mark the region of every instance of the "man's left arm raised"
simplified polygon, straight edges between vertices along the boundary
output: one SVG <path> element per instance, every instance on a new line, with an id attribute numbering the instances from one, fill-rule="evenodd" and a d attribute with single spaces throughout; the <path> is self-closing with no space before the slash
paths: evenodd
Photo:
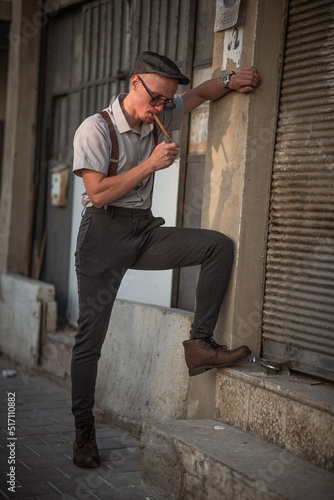
<path id="1" fill-rule="evenodd" d="M 185 107 L 184 112 L 187 113 L 193 110 L 207 100 L 215 100 L 223 96 L 227 93 L 232 90 L 242 93 L 249 93 L 259 86 L 261 80 L 255 68 L 251 67 L 247 67 L 232 75 L 227 88 L 223 86 L 223 77 L 214 78 L 206 81 L 196 87 L 181 94 L 183 98 Z"/>

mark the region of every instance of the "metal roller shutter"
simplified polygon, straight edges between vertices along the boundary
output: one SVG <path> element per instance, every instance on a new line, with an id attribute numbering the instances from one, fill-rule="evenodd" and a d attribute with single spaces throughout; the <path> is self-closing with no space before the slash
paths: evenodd
<path id="1" fill-rule="evenodd" d="M 332 0 L 305 1 L 291 0 L 289 12 L 278 124 L 273 169 L 263 316 L 263 356 L 273 360 L 287 360 L 292 369 L 334 380 L 334 248 L 333 243 L 334 211 L 334 4 Z"/>

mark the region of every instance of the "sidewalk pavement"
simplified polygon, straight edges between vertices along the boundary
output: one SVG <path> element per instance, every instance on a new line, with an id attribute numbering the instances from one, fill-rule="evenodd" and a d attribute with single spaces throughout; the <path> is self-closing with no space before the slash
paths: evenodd
<path id="1" fill-rule="evenodd" d="M 14 367 L 0 356 L 0 426 L 1 430 L 0 449 L 0 499 L 41 500 L 88 500 L 92 499 L 105 500 L 158 500 L 162 498 L 141 483 L 139 441 L 127 431 L 119 430 L 106 425 L 97 425 L 97 439 L 102 465 L 94 469 L 77 468 L 72 462 L 72 445 L 74 438 L 74 428 L 69 391 L 41 376 L 27 376 L 18 368 L 16 377 L 4 378 L 2 370 Z"/>

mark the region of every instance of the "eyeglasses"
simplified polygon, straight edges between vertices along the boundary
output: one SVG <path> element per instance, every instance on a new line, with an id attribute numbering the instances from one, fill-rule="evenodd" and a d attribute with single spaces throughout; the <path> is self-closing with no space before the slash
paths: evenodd
<path id="1" fill-rule="evenodd" d="M 144 87 L 147 92 L 151 98 L 149 104 L 153 107 L 159 106 L 163 104 L 164 106 L 164 110 L 171 110 L 175 108 L 176 106 L 173 100 L 168 99 L 168 100 L 158 97 L 153 97 L 150 91 L 142 79 L 137 75 Z"/>

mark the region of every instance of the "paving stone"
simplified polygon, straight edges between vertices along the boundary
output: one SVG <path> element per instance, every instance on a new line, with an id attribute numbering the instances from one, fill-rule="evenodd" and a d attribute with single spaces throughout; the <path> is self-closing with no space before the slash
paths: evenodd
<path id="1" fill-rule="evenodd" d="M 101 500 L 146 500 L 150 499 L 154 500 L 154 497 L 150 496 L 148 492 L 143 489 L 139 488 L 133 488 L 121 488 L 113 489 L 112 491 L 108 490 L 102 491 L 92 491 L 96 499 Z"/>
<path id="2" fill-rule="evenodd" d="M 53 443 L 52 447 L 48 444 L 36 444 L 29 446 L 27 448 L 38 456 L 47 456 L 51 454 L 54 456 L 54 455 L 61 454 L 65 454 L 69 452 L 69 448 L 68 443 L 60 442 L 58 440 L 58 443 Z"/>
<path id="3" fill-rule="evenodd" d="M 70 434 L 71 436 L 71 440 L 73 441 L 75 433 L 74 425 L 74 421 L 72 418 L 72 422 L 64 424 L 51 422 L 49 426 L 47 426 L 51 432 L 52 433 L 66 435 Z"/>
<path id="4" fill-rule="evenodd" d="M 42 444 L 42 442 L 41 437 L 35 434 L 24 436 L 20 436 L 17 432 L 16 435 L 18 439 L 18 443 L 20 448 L 24 446 L 28 446 Z"/>
<path id="5" fill-rule="evenodd" d="M 75 433 L 69 392 L 48 380 L 41 377 L 24 375 L 23 380 L 19 371 L 17 377 L 10 379 L 1 378 L 1 356 L 0 358 L 0 455 L 0 500 L 100 500 L 158 500 L 165 498 L 152 493 L 142 485 L 139 458 L 139 440 L 127 431 L 102 424 L 97 424 L 97 440 L 102 461 L 101 466 L 95 469 L 79 468 L 72 463 L 72 445 Z M 17 485 L 15 494 L 8 491 L 5 476 L 9 470 L 6 456 L 8 401 L 7 392 L 15 392 L 16 424 L 15 435 L 17 439 L 15 472 Z"/>
<path id="6" fill-rule="evenodd" d="M 89 468 L 85 469 L 75 466 L 70 460 L 67 465 L 63 464 L 64 465 L 54 465 L 54 469 L 64 476 L 65 478 L 73 480 L 77 478 L 86 478 L 90 476 L 94 476 L 96 473 L 101 474 L 105 471 L 110 472 L 108 471 L 113 470 L 104 463 L 99 467 L 95 468 Z"/>
<path id="7" fill-rule="evenodd" d="M 110 450 L 123 449 L 125 448 L 124 444 L 120 443 L 117 439 L 113 438 L 107 439 L 109 438 L 101 439 L 97 438 L 97 442 L 99 450 Z"/>
<path id="8" fill-rule="evenodd" d="M 141 474 L 139 470 L 138 471 L 134 471 L 121 473 L 117 472 L 112 472 L 110 471 L 108 475 L 104 476 L 103 479 L 110 484 L 116 488 L 123 487 L 131 487 L 140 485 L 141 481 Z"/>
<path id="9" fill-rule="evenodd" d="M 118 450 L 110 450 L 108 458 L 113 468 L 119 472 L 128 472 L 135 471 L 140 469 L 140 456 L 139 449 L 129 448 L 123 448 Z M 105 456 L 104 455 L 104 450 L 101 450 L 101 457 Z"/>
<path id="10" fill-rule="evenodd" d="M 33 426 L 23 427 L 20 422 L 21 421 L 17 421 L 16 424 L 17 424 L 16 431 L 16 435 L 18 438 L 22 436 L 36 435 L 38 431 L 38 435 L 42 436 L 48 434 L 50 434 L 54 431 L 53 426 L 49 426 L 31 427 Z"/>
<path id="11" fill-rule="evenodd" d="M 34 431 L 36 434 L 36 428 L 40 427 L 45 426 L 46 422 L 46 416 L 42 416 L 44 417 L 38 417 L 34 418 L 32 417 L 19 419 L 15 419 L 20 426 L 20 427 L 24 427 L 35 428 Z M 50 421 L 50 416 L 49 419 Z"/>
<path id="12" fill-rule="evenodd" d="M 127 437 L 128 436 L 128 432 L 124 431 L 124 429 L 121 430 L 104 426 L 98 425 L 96 426 L 98 430 L 98 438 L 100 439 L 111 438 L 115 438 L 119 440 L 121 440 L 122 435 L 126 432 Z"/>
<path id="13" fill-rule="evenodd" d="M 73 425 L 73 416 L 69 414 L 67 415 L 61 415 L 53 416 L 52 415 L 51 420 L 57 423 L 63 423 L 61 424 L 68 423 L 69 423 Z"/>
<path id="14" fill-rule="evenodd" d="M 68 455 L 63 454 L 55 455 L 48 455 L 41 457 L 34 455 L 33 457 L 29 457 L 28 461 L 26 457 L 22 460 L 30 467 L 33 468 L 37 467 L 41 468 L 48 467 L 54 465 L 59 465 L 73 462 L 72 461 L 72 457 L 70 455 L 70 450 L 68 450 Z"/>
<path id="15" fill-rule="evenodd" d="M 17 486 L 14 493 L 6 491 L 9 498 L 21 499 L 23 497 L 30 497 L 30 499 L 35 498 L 35 496 L 38 496 L 50 494 L 54 494 L 56 491 L 53 486 L 45 482 L 40 481 L 38 484 L 34 483 L 28 483 L 24 485 Z"/>
<path id="16" fill-rule="evenodd" d="M 36 444 L 40 444 L 42 443 L 48 445 L 53 444 L 68 443 L 66 444 L 71 443 L 72 445 L 73 439 L 73 430 L 71 434 L 71 439 L 69 435 L 62 435 L 54 433 L 49 433 L 44 435 L 38 436 L 39 435 L 35 436 L 39 439 L 39 443 L 33 443 Z M 20 441 L 21 443 L 21 439 L 20 437 Z"/>
<path id="17" fill-rule="evenodd" d="M 17 481 L 23 489 L 29 483 L 39 484 L 41 482 L 45 482 L 49 481 L 56 485 L 65 484 L 71 478 L 67 478 L 60 472 L 54 467 L 51 467 L 29 471 L 27 470 L 21 470 L 17 473 L 16 478 Z M 59 486 L 60 490 L 62 488 Z"/>

